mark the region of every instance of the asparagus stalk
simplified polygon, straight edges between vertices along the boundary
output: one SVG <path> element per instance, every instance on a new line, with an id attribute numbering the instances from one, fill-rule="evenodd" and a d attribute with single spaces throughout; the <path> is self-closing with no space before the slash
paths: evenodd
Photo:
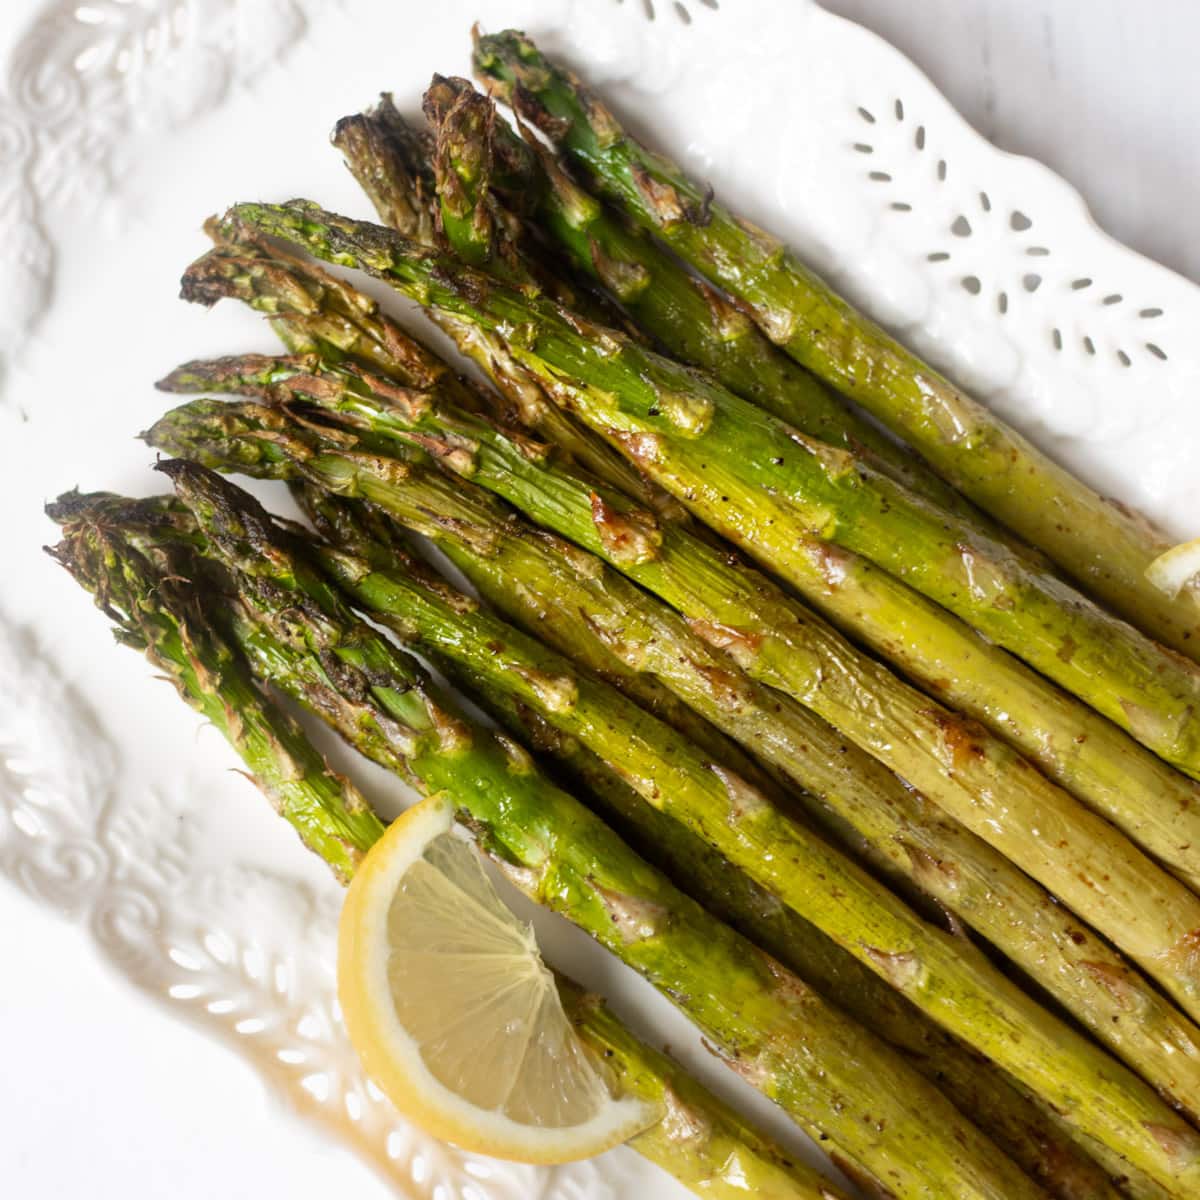
<path id="1" fill-rule="evenodd" d="M 232 296 L 274 316 L 273 323 L 285 345 L 299 353 L 318 353 L 328 361 L 349 361 L 377 369 L 406 386 L 428 388 L 446 400 L 477 410 L 484 397 L 381 312 L 375 301 L 317 267 L 275 248 L 237 221 L 210 219 L 205 228 L 218 247 L 192 264 L 183 276 L 182 296 L 211 306 L 219 299 Z M 433 178 L 421 168 L 433 154 L 433 141 L 407 124 L 386 94 L 372 113 L 341 119 L 333 137 L 378 207 L 414 237 L 432 241 L 434 224 L 431 207 Z M 761 769 L 666 690 L 636 675 L 625 682 L 638 700 L 761 787 L 770 787 Z M 522 395 L 532 387 L 538 394 L 538 417 L 530 423 L 569 451 L 575 459 L 616 484 L 629 484 L 630 474 L 623 459 L 587 430 L 580 430 L 528 380 L 518 385 Z M 197 364 L 194 379 L 186 366 L 171 374 L 171 387 L 185 390 L 226 388 L 236 383 L 235 370 L 246 387 L 270 367 L 269 359 L 249 355 L 221 364 Z M 532 281 L 532 268 L 513 243 L 503 240 L 505 260 L 514 276 Z M 670 497 L 649 495 L 635 475 L 634 484 L 662 515 L 675 515 Z M 436 112 L 440 94 L 436 78 L 426 103 Z M 347 337 L 341 327 L 345 313 L 354 317 L 353 337 Z M 370 354 L 349 352 L 365 344 Z"/>
<path id="2" fill-rule="evenodd" d="M 325 214 L 303 201 L 290 206 L 242 205 L 235 210 L 247 221 L 347 264 L 353 262 L 421 296 L 424 302 L 520 338 L 514 353 L 589 421 L 619 442 L 721 531 L 740 541 L 824 607 L 859 620 L 883 592 L 899 606 L 913 593 L 825 542 L 797 536 L 797 513 L 760 486 L 747 486 L 736 462 L 755 423 L 780 435 L 780 457 L 829 482 L 828 500 L 865 477 L 862 466 L 843 474 L 849 456 L 811 442 L 749 406 L 747 429 L 736 428 L 725 412 L 717 423 L 717 405 L 744 403 L 687 370 L 627 343 L 611 331 L 592 329 L 583 337 L 579 320 L 376 227 Z M 1045 884 L 1130 954 L 1186 1007 L 1200 1012 L 1200 984 L 1191 947 L 1200 921 L 1200 900 L 1134 848 L 1123 836 L 1037 772 L 1004 743 L 897 682 L 873 661 L 857 654 L 851 661 L 869 687 L 854 682 L 848 717 L 864 746 Z M 882 695 L 897 712 L 905 710 L 899 745 L 862 716 L 861 697 Z M 944 624 L 936 607 L 922 607 L 919 627 L 902 635 L 893 621 L 883 632 L 885 645 L 911 641 Z M 1094 643 L 1088 652 L 1075 647 L 1073 660 L 1105 658 L 1105 647 Z M 974 587 L 990 586 L 982 561 L 975 563 Z M 1144 715 L 1154 703 L 1153 693 L 1136 697 Z M 1082 869 L 1077 846 L 1087 845 L 1086 867 Z M 1163 708 L 1170 709 L 1172 687 L 1167 684 Z M 587 386 L 576 383 L 581 371 L 590 378 Z M 828 671 L 818 672 L 824 692 Z"/>
<path id="3" fill-rule="evenodd" d="M 448 202 L 465 215 L 476 214 L 469 224 L 472 237 L 480 242 L 491 233 L 496 219 L 484 195 L 490 183 L 502 188 L 507 202 L 531 209 L 540 226 L 565 252 L 573 268 L 603 285 L 648 334 L 681 360 L 703 368 L 726 387 L 814 437 L 849 450 L 943 508 L 985 525 L 993 536 L 1005 536 L 973 506 L 911 454 L 849 407 L 828 387 L 773 346 L 751 319 L 649 238 L 618 218 L 568 176 L 562 165 L 532 137 L 527 145 L 496 114 L 491 100 L 476 93 L 467 79 L 442 81 L 458 98 L 436 115 L 439 157 L 449 165 L 437 172 L 443 215 Z M 453 236 L 449 242 L 463 260 L 478 266 L 490 265 L 487 253 L 473 253 Z M 463 108 L 474 113 L 473 120 L 455 126 L 450 118 Z M 487 164 L 484 171 L 469 170 L 477 161 Z"/>
<path id="4" fill-rule="evenodd" d="M 247 228 L 210 218 L 203 227 L 215 246 L 190 265 L 180 281 L 183 299 L 210 307 L 222 298 L 235 297 L 267 316 L 274 330 L 292 354 L 315 353 L 329 361 L 348 360 L 382 373 L 404 386 L 436 391 L 450 401 L 468 408 L 480 408 L 480 400 L 473 386 L 383 311 L 376 301 L 352 285 L 266 241 Z"/>
<path id="5" fill-rule="evenodd" d="M 397 521 L 429 538 L 495 607 L 530 633 L 566 654 L 691 741 L 689 725 L 658 700 L 663 690 L 801 788 L 783 796 L 787 811 L 795 816 L 798 801 L 807 817 L 922 907 L 938 912 L 945 898 L 925 889 L 921 874 L 912 869 L 914 837 L 940 857 L 966 831 L 945 821 L 871 757 L 860 752 L 803 707 L 749 679 L 728 656 L 706 643 L 674 612 L 574 545 L 528 528 L 491 497 L 467 485 L 448 483 L 432 465 L 409 457 L 402 478 L 375 497 Z M 375 544 L 362 536 L 328 493 L 322 502 L 305 501 L 308 512 L 330 541 L 350 544 L 364 558 L 378 552 Z M 214 466 L 228 468 L 231 458 L 217 446 L 203 449 L 197 440 L 164 434 L 161 441 Z M 758 787 L 757 777 L 741 772 L 742 759 L 693 742 L 712 761 Z M 882 805 L 890 815 L 890 840 L 870 818 L 849 820 L 845 814 L 874 814 Z M 980 842 L 983 861 L 993 860 L 1003 875 L 1008 863 Z M 229 429 L 247 409 L 216 410 Z M 264 468 L 249 464 L 249 448 L 239 459 L 251 475 Z M 988 869 L 989 904 L 995 905 L 994 871 Z M 290 468 L 277 462 L 265 469 L 286 475 Z M 181 412 L 177 427 L 190 419 Z"/>
<path id="6" fill-rule="evenodd" d="M 384 501 L 400 520 L 433 539 L 492 603 L 535 635 L 577 658 L 688 736 L 690 730 L 660 698 L 663 685 L 703 717 L 806 789 L 808 814 L 906 892 L 926 892 L 991 937 L 1011 929 L 1019 911 L 1021 928 L 1053 930 L 1049 941 L 1070 947 L 1057 907 L 1001 855 L 914 794 L 873 759 L 797 703 L 750 680 L 726 654 L 710 645 L 675 613 L 571 545 L 526 529 L 481 493 L 447 485 L 417 462 L 407 463 L 403 477 L 389 477 Z M 479 472 L 482 479 L 515 481 L 527 474 L 528 447 L 507 443 L 502 433 L 472 418 L 459 419 L 423 405 L 412 419 L 370 397 L 364 378 L 330 370 L 313 379 L 290 360 L 249 357 L 183 367 L 160 384 L 170 390 L 235 390 L 277 399 L 320 395 L 325 409 L 396 431 L 411 430 L 416 443 L 440 448 L 470 474 L 463 455 L 472 444 L 490 440 L 499 450 Z M 180 410 L 164 419 L 149 436 L 158 446 L 228 468 L 232 459 L 229 439 L 240 432 L 246 470 L 256 438 L 271 439 L 273 452 L 303 464 L 310 451 L 282 432 L 288 423 L 275 414 L 219 406 Z M 573 485 L 590 515 L 592 495 L 586 483 L 566 477 L 560 490 L 569 499 Z M 739 768 L 717 745 L 717 760 Z M 643 681 L 651 676 L 657 687 L 648 694 Z M 637 545 L 627 530 L 618 536 Z"/>
<path id="7" fill-rule="evenodd" d="M 742 542 L 768 565 L 795 576 L 799 560 L 809 595 L 836 615 L 840 605 L 827 599 L 828 581 L 794 545 L 835 546 L 891 572 L 1081 698 L 1182 771 L 1200 776 L 1200 667 L 1158 645 L 958 519 L 934 509 L 851 456 L 807 438 L 728 393 L 706 384 L 679 366 L 634 349 L 595 348 L 576 336 L 570 349 L 548 343 L 558 339 L 547 331 L 545 342 L 518 354 L 532 369 L 535 362 L 549 385 L 564 371 L 575 381 L 590 376 L 587 388 L 571 392 L 573 410 L 623 448 L 633 462 L 726 536 Z M 764 537 L 758 527 L 764 521 L 776 536 Z"/>
<path id="8" fill-rule="evenodd" d="M 439 217 L 447 235 L 460 237 L 460 248 L 470 253 L 471 224 L 443 213 L 436 199 L 432 162 L 436 156 L 432 147 L 416 133 L 385 95 L 372 111 L 340 119 L 332 140 L 385 223 L 422 245 L 435 248 Z M 515 362 L 500 338 L 448 313 L 430 313 L 433 320 L 468 358 L 477 363 L 496 383 L 524 425 L 558 445 L 589 472 L 649 504 L 664 517 L 681 518 L 684 512 L 675 500 L 650 485 L 618 453 L 548 400 L 538 382 Z M 500 238 L 502 249 L 490 255 L 494 264 L 502 264 L 507 276 L 521 282 L 534 281 L 528 261 L 508 238 Z M 436 81 L 426 102 L 432 111 L 439 111 L 444 100 Z M 580 301 L 578 294 L 556 290 L 556 298 L 571 305 Z M 484 213 L 479 220 L 491 223 L 491 215 Z"/>
<path id="9" fill-rule="evenodd" d="M 515 735 L 565 764 L 569 778 L 622 836 L 708 909 L 782 962 L 829 1000 L 900 1050 L 912 1066 L 941 1089 L 964 1115 L 973 1120 L 1049 1194 L 1067 1200 L 1123 1195 L 1139 1200 L 1163 1200 L 1169 1193 L 1112 1151 L 1070 1126 L 1049 1106 L 962 1043 L 933 1024 L 923 1013 L 791 910 L 786 909 L 704 843 L 646 804 L 613 772 L 577 743 L 560 735 L 523 705 L 509 705 L 493 694 L 483 698 L 484 707 Z"/>
<path id="10" fill-rule="evenodd" d="M 320 380 L 309 373 L 316 363 L 303 356 L 287 359 L 256 355 L 246 355 L 230 359 L 186 364 L 171 374 L 158 385 L 168 390 L 205 391 L 277 392 L 280 378 L 291 378 L 310 400 L 321 394 L 330 399 L 331 388 L 339 390 L 334 379 Z M 648 678 L 629 672 L 627 686 L 641 703 L 655 712 L 719 761 L 724 762 L 764 790 L 779 796 L 778 776 L 774 779 L 733 741 L 669 690 Z M 423 408 L 428 401 L 424 394 L 403 392 L 372 375 L 373 382 L 390 409 Z"/>
<path id="11" fill-rule="evenodd" d="M 608 685 L 574 669 L 571 662 L 473 605 L 465 597 L 411 575 L 374 570 L 369 562 L 344 551 L 317 551 L 323 565 L 357 603 L 411 645 L 452 661 L 491 690 L 530 707 L 552 726 L 579 741 L 620 774 L 641 797 L 700 836 L 783 903 L 806 918 L 948 1028 L 1009 1070 L 1090 1136 L 1102 1140 L 1143 1169 L 1154 1169 L 1145 1126 L 1169 1112 L 1136 1077 L 1053 1017 L 1008 980 L 969 944 L 928 925 L 845 857 L 771 806 L 762 795 L 712 762 Z"/>
<path id="12" fill-rule="evenodd" d="M 1200 1113 L 1200 1032 L 1084 926 L 1072 921 L 1050 897 L 981 840 L 935 819 L 919 799 L 881 789 L 858 804 L 844 803 L 854 784 L 824 792 L 825 801 L 869 842 L 1019 963 L 1120 1055 L 1176 1102 Z M 226 470 L 308 481 L 333 492 L 363 497 L 434 540 L 459 563 L 495 559 L 496 591 L 503 596 L 505 575 L 518 582 L 509 591 L 564 597 L 559 611 L 578 604 L 587 628 L 621 654 L 623 620 L 635 620 L 629 645 L 659 643 L 662 625 L 636 605 L 637 589 L 620 590 L 597 564 L 544 534 L 522 536 L 484 504 L 466 481 L 438 477 L 412 461 L 401 464 L 379 456 L 380 446 L 357 442 L 343 432 L 340 442 L 321 441 L 313 414 L 298 425 L 279 411 L 257 405 L 196 401 L 166 415 L 147 436 L 152 444 Z M 415 438 L 439 452 L 439 461 L 505 496 L 672 602 L 714 640 L 724 640 L 752 677 L 781 682 L 798 700 L 819 702 L 835 667 L 855 653 L 844 643 L 823 656 L 824 640 L 804 641 L 805 629 L 822 632 L 803 608 L 765 579 L 736 569 L 723 555 L 672 526 L 663 531 L 562 471 L 546 470 L 487 423 L 465 417 L 420 424 Z M 372 407 L 355 397 L 355 414 L 379 433 L 414 429 L 402 413 Z M 888 720 L 889 705 L 858 691 L 860 719 L 872 727 Z M 570 587 L 570 572 L 596 586 L 581 591 Z M 657 667 L 665 683 L 676 677 L 670 663 Z M 538 600 L 526 611 L 537 622 Z"/>
<path id="13" fill-rule="evenodd" d="M 364 112 L 338 119 L 331 139 L 383 222 L 414 241 L 432 247 L 437 244 L 438 218 L 433 165 L 437 142 L 428 128 L 418 130 L 398 112 L 389 94 L 382 94 L 376 106 Z"/>
<path id="14" fill-rule="evenodd" d="M 701 388 L 679 367 L 669 371 L 660 359 L 655 382 L 643 387 L 640 403 L 622 400 L 594 416 L 595 427 L 619 431 L 627 449 L 646 433 L 655 438 L 654 463 L 630 454 L 631 460 L 681 498 L 690 495 L 693 471 L 714 471 L 711 447 L 721 447 L 740 470 L 710 489 L 712 502 L 728 508 L 730 487 L 768 489 L 786 498 L 783 507 L 806 534 L 832 540 L 893 572 L 1086 700 L 1171 761 L 1193 773 L 1200 771 L 1200 722 L 1192 717 L 1200 700 L 1200 672 L 1160 650 L 1133 629 L 1063 589 L 1060 581 L 961 519 L 947 520 L 944 511 L 930 509 L 858 456 L 830 454 L 827 446 L 798 439 L 789 427 L 770 421 L 755 422 L 753 407 L 721 389 Z M 654 414 L 663 393 L 693 398 L 690 406 L 704 413 L 705 438 L 685 419 L 686 429 L 668 413 L 649 423 L 639 419 L 647 408 Z M 447 125 L 439 139 L 439 157 L 490 122 L 485 113 L 457 133 Z M 597 386 L 629 387 L 633 370 L 644 373 L 648 355 L 633 352 L 626 372 L 620 366 Z M 581 364 L 568 355 L 551 363 L 557 370 L 582 370 L 595 380 L 597 363 Z M 458 227 L 473 230 L 474 242 L 487 241 L 488 221 L 457 219 Z M 461 210 L 465 173 L 446 169 L 441 175 L 455 182 L 451 194 Z M 472 100 L 487 102 L 466 91 L 451 108 L 452 115 Z M 692 507 L 716 523 L 704 500 L 692 499 Z M 465 245 L 470 261 L 482 257 L 476 244 Z"/>
<path id="15" fill-rule="evenodd" d="M 573 737 L 562 734 L 526 705 L 490 687 L 485 679 L 440 655 L 438 665 L 520 741 L 564 764 L 574 786 L 582 789 L 618 833 L 709 910 L 771 954 L 830 1001 L 901 1050 L 915 1068 L 932 1081 L 1052 1195 L 1064 1198 L 1116 1196 L 1113 1184 L 1071 1139 L 1075 1132 L 1052 1109 L 1021 1093 L 1000 1071 L 932 1023 L 922 1012 L 794 911 L 785 907 L 703 840 L 642 799 L 625 780 Z M 296 497 L 325 537 L 383 570 L 421 572 L 397 538 L 395 526 L 376 509 L 299 484 Z M 1162 1194 L 1148 1179 L 1131 1180 L 1128 1165 L 1114 1158 L 1107 1166 L 1146 1197 Z M 562 608 L 575 609 L 571 596 L 562 595 Z M 526 576 L 530 591 L 537 584 Z"/>
<path id="16" fill-rule="evenodd" d="M 675 1060 L 640 1041 L 619 1021 L 595 994 L 586 993 L 561 975 L 556 975 L 560 998 L 576 1032 L 614 1079 L 621 1094 L 631 1094 L 665 1112 L 664 1118 L 632 1139 L 628 1145 L 701 1197 L 717 1200 L 743 1200 L 747 1194 L 778 1200 L 843 1200 L 844 1192 L 819 1173 L 792 1158 L 686 1072 Z"/>
<path id="17" fill-rule="evenodd" d="M 918 601 L 903 621 L 909 629 L 931 632 L 930 616 L 936 617 L 937 644 L 931 644 L 927 635 L 914 649 L 920 663 L 890 633 L 905 611 L 894 607 L 863 633 L 881 651 L 899 659 L 909 674 L 931 686 L 936 685 L 949 707 L 958 707 L 1013 744 L 1047 775 L 1115 823 L 1195 889 L 1200 889 L 1200 873 L 1193 848 L 1200 843 L 1200 786 L 1176 772 L 1092 710 L 1046 682 L 1044 678 Z M 894 586 L 889 594 L 893 604 L 912 597 Z M 386 174 L 387 163 L 380 162 L 374 176 Z"/>
<path id="18" fill-rule="evenodd" d="M 513 249 L 511 240 L 497 240 L 495 226 L 496 214 L 488 204 L 480 203 L 477 196 L 489 188 L 492 169 L 492 127 L 497 119 L 496 110 L 473 102 L 470 94 L 456 91 L 451 82 L 436 74 L 423 100 L 423 110 L 436 136 L 436 149 L 433 161 L 438 201 L 436 210 L 445 241 L 464 261 L 480 267 L 490 265 L 494 272 L 522 283 L 527 273 L 521 263 L 508 261 L 503 251 Z"/>
<path id="19" fill-rule="evenodd" d="M 669 732 L 635 708 L 616 721 L 607 715 L 579 715 L 591 735 L 615 738 L 623 748 L 608 756 L 643 795 L 702 834 L 766 888 L 809 916 L 819 927 L 918 1004 L 1051 1100 L 1057 1109 L 1097 1139 L 1106 1139 L 1085 1097 L 1104 1095 L 1101 1105 L 1111 1117 L 1112 1096 L 1126 1092 L 1170 1114 L 1140 1082 L 1059 1023 L 1005 979 L 976 950 L 928 926 L 838 854 L 786 820 L 740 781 L 729 790 L 702 757 L 669 739 Z M 532 657 L 528 663 L 510 663 L 490 685 L 502 690 L 510 673 L 559 712 L 559 719 L 572 721 L 582 698 L 594 701 L 591 681 L 571 681 L 552 659 L 537 665 Z M 1063 1053 L 1070 1060 L 1078 1051 L 1097 1073 L 1098 1093 L 1063 1086 Z M 327 468 L 324 483 L 343 493 L 354 489 L 346 460 L 318 465 L 319 453 L 306 460 L 314 480 Z M 505 663 L 511 643 L 495 628 L 474 649 Z M 1155 1172 L 1110 1128 L 1106 1136 L 1140 1171 Z M 393 586 L 387 577 L 367 571 L 353 588 L 368 603 L 362 588 Z M 623 698 L 601 687 L 601 709 L 607 700 L 620 715 Z M 466 646 L 463 631 L 449 624 L 447 637 Z M 415 634 L 415 616 L 409 611 L 399 625 Z M 251 446 L 246 442 L 237 462 L 247 465 Z M 269 454 L 280 444 L 277 434 L 265 445 Z M 920 966 L 911 972 L 896 971 L 901 962 Z M 360 569 L 354 563 L 347 569 L 347 583 Z M 383 493 L 364 491 L 369 499 L 378 500 Z M 400 472 L 394 462 L 389 469 L 394 479 Z M 1145 1137 L 1139 1124 L 1131 1133 Z"/>
<path id="20" fill-rule="evenodd" d="M 625 686 L 639 701 L 716 761 L 729 767 L 778 802 L 797 799 L 796 789 L 783 770 L 769 770 L 706 717 L 669 689 L 648 676 L 627 669 Z M 275 394 L 283 377 L 295 381 L 298 393 L 311 400 L 319 395 L 330 401 L 337 383 L 333 377 L 323 379 L 304 373 L 311 362 L 303 358 L 272 358 L 258 355 L 186 364 L 158 385 L 169 390 L 231 390 Z M 303 450 L 287 430 L 289 419 L 269 410 L 260 411 L 265 424 L 277 430 L 280 440 L 276 449 L 283 457 Z M 425 394 L 406 392 L 384 385 L 388 409 L 421 408 L 429 401 Z M 219 405 L 208 411 L 220 426 L 237 420 L 236 410 Z M 431 490 L 429 503 L 437 504 L 439 488 Z M 325 436 L 337 439 L 336 430 L 325 426 Z M 621 666 L 610 662 L 607 673 L 612 676 Z M 253 470 L 252 458 L 248 457 L 242 465 Z M 203 462 L 202 456 L 184 454 Z M 177 443 L 182 452 L 183 441 Z"/>
<path id="21" fill-rule="evenodd" d="M 47 507 L 48 515 L 65 526 L 63 542 L 48 552 L 94 597 L 97 607 L 114 621 L 117 641 L 140 651 L 175 687 L 181 697 L 217 729 L 245 761 L 257 786 L 307 845 L 324 859 L 341 882 L 347 882 L 370 845 L 382 834 L 384 828 L 353 785 L 333 773 L 296 724 L 257 688 L 245 665 L 207 621 L 196 590 L 182 578 L 156 568 L 146 556 L 126 543 L 115 523 L 122 519 L 120 498 L 69 493 Z M 108 509 L 105 520 L 94 519 L 98 502 Z"/>
<path id="22" fill-rule="evenodd" d="M 367 755 L 412 779 L 423 792 L 453 795 L 462 821 L 519 888 L 544 905 L 567 916 L 659 988 L 696 1022 L 724 1060 L 822 1140 L 829 1139 L 860 1171 L 897 1196 L 1034 1196 L 1040 1190 L 904 1062 L 770 959 L 707 914 L 625 846 L 598 818 L 546 780 L 527 755 L 454 713 L 409 659 L 368 626 L 354 619 L 326 581 L 310 565 L 295 538 L 280 530 L 255 501 L 194 463 L 162 463 L 213 550 L 237 576 L 241 612 L 256 631 L 238 642 L 249 647 L 253 667 L 331 724 Z M 1173 1172 L 1185 1180 L 1192 1168 L 1185 1163 Z"/>
<path id="23" fill-rule="evenodd" d="M 163 514 L 159 503 L 140 504 L 109 496 L 67 497 L 51 508 L 51 516 L 68 524 L 67 536 L 54 554 L 117 623 L 118 640 L 144 649 L 155 666 L 169 675 L 185 700 L 220 728 L 245 762 L 257 784 L 294 826 L 307 847 L 327 862 L 344 884 L 384 828 L 349 781 L 333 773 L 295 724 L 264 696 L 250 678 L 248 669 L 204 615 L 203 602 L 194 587 L 155 569 L 119 522 L 156 523 Z M 599 997 L 588 994 L 560 974 L 556 976 L 560 997 L 577 1033 L 626 1095 L 633 1093 L 665 1113 L 662 1120 L 630 1141 L 631 1147 L 702 1196 L 739 1200 L 747 1190 L 781 1200 L 837 1200 L 842 1193 L 817 1173 L 797 1163 L 683 1071 L 675 1061 L 638 1041 L 605 1007 Z"/>
<path id="24" fill-rule="evenodd" d="M 627 134 L 613 116 L 579 81 L 552 64 L 524 36 L 510 32 L 478 39 L 475 68 L 528 118 L 554 138 L 603 193 L 617 201 L 635 222 L 666 241 L 678 255 L 745 304 L 769 339 L 800 363 L 856 401 L 916 448 L 945 479 L 992 515 L 1042 549 L 1085 586 L 1156 637 L 1193 658 L 1199 653 L 1200 593 L 1190 588 L 1173 598 L 1155 587 L 1144 575 L 1151 562 L 1170 547 L 1168 541 L 1142 519 L 1097 494 L 846 303 L 778 241 L 730 213 L 662 156 L 651 153 Z"/>

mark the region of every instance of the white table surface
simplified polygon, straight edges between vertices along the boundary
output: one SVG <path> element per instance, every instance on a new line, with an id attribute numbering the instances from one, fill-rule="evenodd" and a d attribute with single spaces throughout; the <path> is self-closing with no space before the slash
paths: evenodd
<path id="1" fill-rule="evenodd" d="M 279 1121 L 249 1069 L 230 1054 L 198 1038 L 182 1036 L 166 1017 L 143 1004 L 129 1004 L 125 987 L 94 961 L 72 929 L 7 888 L 0 892 L 0 1194 L 34 1200 L 79 1195 L 82 1183 L 89 1200 L 156 1198 L 289 1196 L 293 1200 L 351 1194 L 362 1200 L 391 1195 L 363 1166 L 313 1137 L 299 1143 Z M 1200 108 L 1194 61 L 1200 10 L 1189 0 L 905 0 L 826 0 L 826 7 L 868 26 L 906 51 L 974 125 L 1003 147 L 1035 156 L 1069 179 L 1087 198 L 1101 224 L 1118 239 L 1200 281 L 1200 240 L 1194 236 L 1195 213 L 1200 210 L 1200 158 L 1194 148 Z M 113 1080 L 122 1080 L 120 1105 L 109 1102 Z M 0 27 L 20 18 L 5 4 Z M 34 5 L 16 4 L 22 16 Z"/>

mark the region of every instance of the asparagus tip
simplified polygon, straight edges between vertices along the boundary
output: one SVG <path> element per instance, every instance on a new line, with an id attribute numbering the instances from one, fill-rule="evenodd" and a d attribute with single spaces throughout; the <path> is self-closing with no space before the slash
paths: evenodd
<path id="1" fill-rule="evenodd" d="M 118 494 L 106 491 L 82 492 L 77 486 L 44 503 L 44 514 L 57 524 L 63 526 L 95 514 L 105 505 L 114 505 L 120 503 L 122 499 Z"/>
<path id="2" fill-rule="evenodd" d="M 166 475 L 170 479 L 178 498 L 204 524 L 227 531 L 235 530 L 260 552 L 265 552 L 278 536 L 280 526 L 275 517 L 250 493 L 230 482 L 208 466 L 194 460 L 181 458 L 160 458 L 152 468 Z"/>
<path id="3" fill-rule="evenodd" d="M 63 493 L 53 500 L 45 502 L 43 509 L 46 516 L 60 526 L 64 524 L 79 510 L 82 495 L 77 486 Z M 42 548 L 50 552 L 49 548 Z"/>
<path id="4" fill-rule="evenodd" d="M 235 391 L 255 394 L 267 385 L 274 372 L 293 370 L 298 372 L 315 370 L 318 361 L 315 356 L 308 354 L 267 355 L 256 353 L 191 360 L 179 365 L 154 384 L 157 390 L 174 394 L 193 394 L 212 391 Z"/>
<path id="5" fill-rule="evenodd" d="M 153 465 L 152 469 L 165 474 L 174 485 L 186 476 L 190 470 L 194 469 L 198 471 L 205 470 L 198 465 L 182 458 L 163 458 L 159 457 Z"/>

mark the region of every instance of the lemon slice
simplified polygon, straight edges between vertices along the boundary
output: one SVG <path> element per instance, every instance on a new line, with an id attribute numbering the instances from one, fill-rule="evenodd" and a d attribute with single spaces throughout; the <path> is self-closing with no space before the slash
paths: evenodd
<path id="1" fill-rule="evenodd" d="M 1171 598 L 1177 598 L 1186 586 L 1200 582 L 1200 538 L 1192 541 L 1174 546 L 1152 561 L 1145 571 L 1145 575 L 1148 580 Z"/>
<path id="2" fill-rule="evenodd" d="M 405 1116 L 429 1133 L 471 1151 L 529 1163 L 552 1164 L 584 1159 L 621 1143 L 650 1124 L 658 1114 L 637 1099 L 613 1097 L 563 1011 L 553 976 L 542 963 L 531 927 L 522 924 L 497 896 L 473 848 L 453 834 L 453 803 L 435 795 L 396 820 L 362 862 L 348 892 L 339 928 L 338 991 L 346 1026 L 367 1072 Z"/>

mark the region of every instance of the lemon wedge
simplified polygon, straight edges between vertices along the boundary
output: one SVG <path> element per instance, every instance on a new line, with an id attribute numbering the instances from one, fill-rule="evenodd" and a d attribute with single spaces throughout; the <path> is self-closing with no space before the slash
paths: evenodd
<path id="1" fill-rule="evenodd" d="M 339 927 L 338 994 L 346 1026 L 368 1074 L 407 1118 L 429 1133 L 469 1151 L 528 1163 L 555 1164 L 590 1157 L 629 1139 L 658 1117 L 653 1109 L 635 1098 L 615 1098 L 564 1013 L 553 975 L 543 964 L 531 928 L 519 921 L 498 897 L 473 848 L 453 832 L 453 802 L 435 795 L 406 812 L 368 852 L 348 891 Z"/>

